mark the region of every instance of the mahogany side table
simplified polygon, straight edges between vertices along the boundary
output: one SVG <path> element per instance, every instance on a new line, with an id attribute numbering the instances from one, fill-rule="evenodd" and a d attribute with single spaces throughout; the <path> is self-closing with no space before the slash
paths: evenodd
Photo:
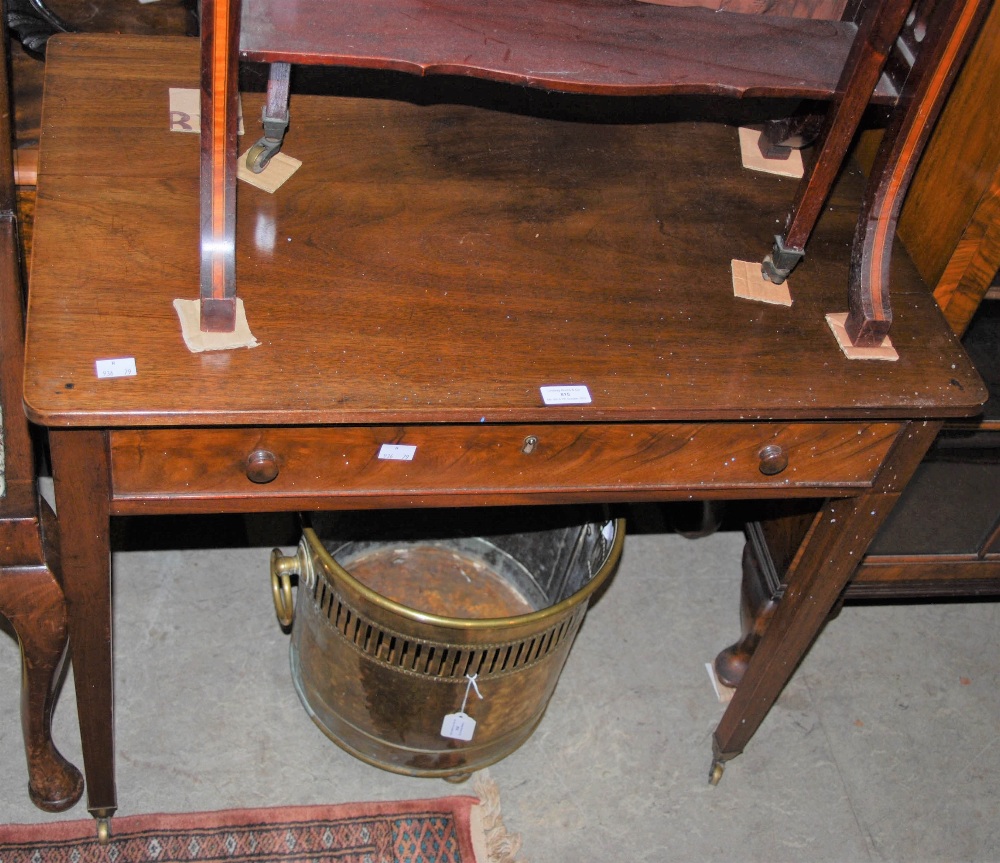
<path id="1" fill-rule="evenodd" d="M 671 119 L 669 105 L 649 104 L 642 122 L 592 122 L 583 109 L 496 111 L 489 94 L 415 104 L 397 100 L 293 95 L 296 121 L 285 144 L 304 164 L 274 195 L 241 185 L 236 252 L 248 318 L 259 347 L 193 354 L 184 344 L 172 300 L 198 298 L 199 137 L 168 131 L 168 87 L 197 87 L 200 50 L 193 39 L 55 36 L 49 43 L 26 349 L 25 402 L 30 419 L 49 428 L 90 810 L 106 836 L 115 806 L 109 522 L 117 515 L 758 498 L 818 498 L 824 501 L 789 574 L 789 590 L 714 735 L 714 778 L 751 738 L 818 631 L 866 547 L 945 418 L 976 414 L 987 393 L 907 257 L 898 251 L 892 264 L 897 362 L 847 360 L 823 317 L 843 309 L 847 259 L 863 181 L 850 170 L 836 188 L 814 235 L 810 255 L 791 279 L 791 308 L 734 298 L 729 261 L 750 259 L 787 210 L 794 184 L 741 169 L 734 127 Z M 102 376 L 98 360 L 135 360 L 134 376 Z M 571 387 L 578 403 L 546 404 L 542 387 Z M 415 446 L 411 460 L 379 459 L 382 444 Z M 262 94 L 243 94 L 247 117 L 260 109 Z"/>

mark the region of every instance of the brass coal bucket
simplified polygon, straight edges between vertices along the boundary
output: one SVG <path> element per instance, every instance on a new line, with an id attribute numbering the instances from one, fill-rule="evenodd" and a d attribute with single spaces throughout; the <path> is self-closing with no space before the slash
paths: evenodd
<path id="1" fill-rule="evenodd" d="M 365 762 L 402 774 L 459 779 L 510 754 L 530 736 L 544 713 L 592 596 L 614 571 L 624 540 L 624 522 L 590 508 L 519 508 L 313 516 L 293 557 L 272 553 L 272 585 L 280 622 L 291 627 L 290 659 L 294 684 L 306 710 L 330 739 Z M 299 578 L 293 609 L 291 576 Z"/>

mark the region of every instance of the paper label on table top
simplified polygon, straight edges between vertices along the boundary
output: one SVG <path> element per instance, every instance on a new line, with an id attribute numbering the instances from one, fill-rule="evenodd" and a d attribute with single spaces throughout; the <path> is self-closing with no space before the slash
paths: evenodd
<path id="1" fill-rule="evenodd" d="M 409 461 L 413 460 L 416 449 L 416 445 L 388 444 L 382 444 L 377 458 L 385 460 L 392 460 Z"/>
<path id="2" fill-rule="evenodd" d="M 193 88 L 171 88 L 169 90 L 169 123 L 168 127 L 171 132 L 200 133 L 201 103 L 201 94 L 199 89 Z M 241 99 L 238 103 L 238 135 L 244 135 L 244 129 Z"/>
<path id="3" fill-rule="evenodd" d="M 541 386 L 540 390 L 544 404 L 549 405 L 591 404 L 592 398 L 586 385 L 562 385 L 560 386 Z"/>
<path id="4" fill-rule="evenodd" d="M 113 378 L 137 376 L 136 360 L 132 357 L 120 358 L 100 360 L 95 361 L 95 370 L 97 378 Z"/>

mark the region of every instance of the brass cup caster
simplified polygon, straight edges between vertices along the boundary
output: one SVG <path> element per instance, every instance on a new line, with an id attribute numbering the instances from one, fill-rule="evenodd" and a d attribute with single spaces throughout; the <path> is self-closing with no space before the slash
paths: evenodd
<path id="1" fill-rule="evenodd" d="M 709 784 L 713 786 L 717 786 L 722 778 L 725 768 L 725 763 L 720 760 L 714 760 L 710 769 L 709 776 Z"/>
<path id="2" fill-rule="evenodd" d="M 111 837 L 111 827 L 110 818 L 97 818 L 96 825 L 97 838 L 99 845 L 106 846 L 110 843 Z"/>
<path id="3" fill-rule="evenodd" d="M 282 140 L 272 141 L 262 138 L 251 147 L 247 153 L 246 158 L 246 166 L 253 173 L 258 174 L 262 173 L 269 163 L 271 159 L 280 149 Z"/>

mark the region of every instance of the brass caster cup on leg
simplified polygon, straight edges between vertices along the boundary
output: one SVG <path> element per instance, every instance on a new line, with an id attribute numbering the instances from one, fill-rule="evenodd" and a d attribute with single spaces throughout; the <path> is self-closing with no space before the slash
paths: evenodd
<path id="1" fill-rule="evenodd" d="M 109 844 L 111 839 L 111 829 L 110 818 L 98 818 L 96 823 L 98 843 L 102 846 L 105 846 Z"/>
<path id="2" fill-rule="evenodd" d="M 725 768 L 724 761 L 714 759 L 709 774 L 709 784 L 713 786 L 717 786 L 722 778 Z"/>

